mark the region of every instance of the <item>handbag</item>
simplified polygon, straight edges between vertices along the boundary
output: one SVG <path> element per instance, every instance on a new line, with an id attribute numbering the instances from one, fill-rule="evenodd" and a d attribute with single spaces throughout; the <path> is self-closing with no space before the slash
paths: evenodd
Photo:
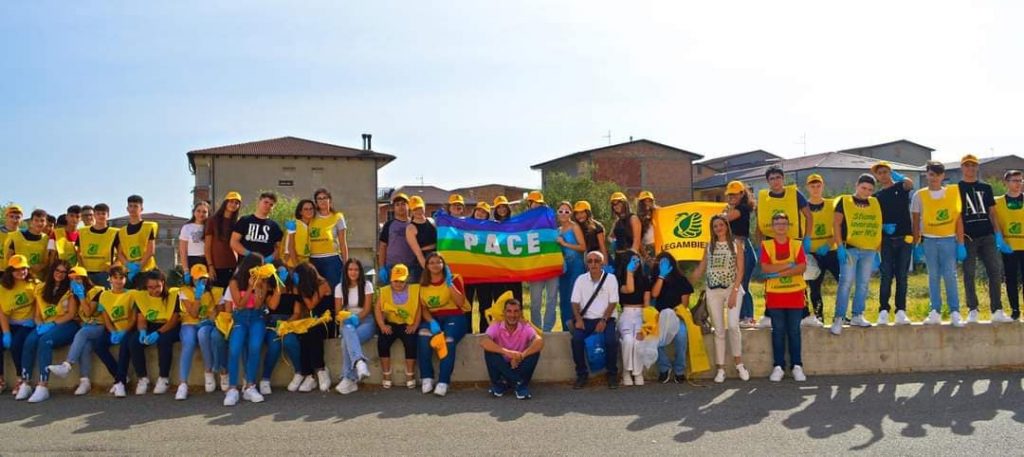
<path id="1" fill-rule="evenodd" d="M 606 356 L 606 345 L 604 333 L 593 333 L 584 340 L 588 368 L 592 372 L 600 371 L 605 369 L 607 363 Z M 580 313 L 581 317 L 585 314 L 600 292 L 607 277 L 607 273 L 602 273 L 602 276 L 597 286 L 586 304 Z"/>
<path id="2" fill-rule="evenodd" d="M 702 291 L 695 306 L 691 310 L 695 325 L 700 326 L 702 334 L 712 334 L 712 327 L 710 319 L 710 315 L 707 307 L 706 292 Z"/>

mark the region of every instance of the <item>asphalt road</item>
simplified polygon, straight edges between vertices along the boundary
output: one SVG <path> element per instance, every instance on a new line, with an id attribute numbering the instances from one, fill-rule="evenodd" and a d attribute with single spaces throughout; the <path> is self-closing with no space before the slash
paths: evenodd
<path id="1" fill-rule="evenodd" d="M 403 389 L 361 391 L 352 395 L 274 393 L 262 404 L 241 403 L 232 409 L 221 406 L 222 395 L 197 393 L 185 402 L 175 402 L 171 395 L 138 397 L 116 400 L 98 392 L 82 399 L 63 391 L 46 403 L 32 405 L 14 401 L 6 391 L 0 399 L 0 455 L 32 454 L 161 455 L 213 455 L 304 453 L 344 455 L 683 455 L 787 455 L 853 453 L 868 455 L 1023 455 L 1020 442 L 1024 428 L 1024 395 L 1021 372 L 961 372 L 953 373 L 812 378 L 805 384 L 733 381 L 707 387 L 650 384 L 611 391 L 598 384 L 579 392 L 560 384 L 535 386 L 532 401 L 487 397 L 485 386 L 459 386 L 442 399 Z"/>

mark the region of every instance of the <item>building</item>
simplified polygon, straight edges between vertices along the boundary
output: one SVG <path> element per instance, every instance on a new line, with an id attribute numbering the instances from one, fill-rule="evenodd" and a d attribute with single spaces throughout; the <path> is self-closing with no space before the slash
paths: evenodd
<path id="1" fill-rule="evenodd" d="M 935 150 L 932 148 L 904 139 L 894 141 L 875 145 L 859 147 L 837 151 L 838 152 L 844 153 L 893 162 L 897 162 L 915 166 L 924 166 L 927 161 L 931 160 L 932 154 Z"/>
<path id="2" fill-rule="evenodd" d="M 752 168 L 762 167 L 768 163 L 776 163 L 782 160 L 781 156 L 760 149 L 758 150 L 706 159 L 694 164 L 693 192 L 695 200 L 708 201 L 724 201 L 725 187 L 729 181 L 748 172 Z"/>
<path id="3" fill-rule="evenodd" d="M 143 213 L 141 218 L 145 221 L 155 222 L 159 225 L 155 245 L 155 255 L 158 268 L 165 272 L 172 270 L 175 266 L 180 264 L 182 259 L 178 259 L 178 240 L 181 228 L 189 219 L 181 217 L 159 213 Z M 121 228 L 126 226 L 129 222 L 129 216 L 122 216 L 108 220 L 110 226 Z"/>
<path id="4" fill-rule="evenodd" d="M 247 205 L 262 191 L 273 191 L 286 196 L 311 198 L 315 189 L 323 187 L 331 191 L 335 207 L 346 215 L 347 239 L 351 255 L 362 260 L 366 264 L 373 264 L 377 230 L 377 174 L 379 169 L 394 160 L 394 156 L 371 150 L 370 135 L 363 135 L 363 149 L 357 149 L 293 137 L 288 137 L 194 150 L 187 153 L 190 170 L 195 175 L 194 200 L 211 200 L 215 208 L 228 191 L 240 191 Z"/>
<path id="5" fill-rule="evenodd" d="M 880 160 L 841 152 L 827 152 L 789 159 L 784 159 L 775 163 L 782 167 L 785 172 L 787 183 L 795 183 L 802 189 L 808 176 L 812 174 L 820 174 L 825 182 L 827 196 L 840 194 L 851 193 L 860 174 L 869 173 L 872 166 Z M 757 167 L 750 168 L 729 178 L 741 181 L 756 191 L 768 187 L 765 177 L 765 173 L 770 164 Z M 892 168 L 919 183 L 924 168 L 889 160 Z"/>
<path id="6" fill-rule="evenodd" d="M 993 180 L 1002 180 L 1005 172 L 1012 169 L 1020 170 L 1024 170 L 1024 159 L 1016 155 L 1004 155 L 992 157 L 979 157 L 979 180 L 986 181 Z M 961 166 L 959 161 L 944 164 L 946 169 L 946 181 L 956 183 L 962 179 Z"/>
<path id="7" fill-rule="evenodd" d="M 704 157 L 696 153 L 644 139 L 622 143 L 578 152 L 531 166 L 531 169 L 542 171 L 542 185 L 547 186 L 547 181 L 553 173 L 561 172 L 573 177 L 588 173 L 594 181 L 605 181 L 617 183 L 632 199 L 642 190 L 652 191 L 663 205 L 692 200 L 693 162 Z"/>

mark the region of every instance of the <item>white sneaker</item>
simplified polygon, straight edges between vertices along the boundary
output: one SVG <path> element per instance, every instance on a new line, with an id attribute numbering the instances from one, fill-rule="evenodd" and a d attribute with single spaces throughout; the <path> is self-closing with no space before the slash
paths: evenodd
<path id="1" fill-rule="evenodd" d="M 235 388 L 230 388 L 226 393 L 225 398 L 223 404 L 225 406 L 234 406 L 238 403 L 239 399 L 239 391 Z"/>
<path id="2" fill-rule="evenodd" d="M 941 325 L 941 316 L 938 312 L 933 310 L 929 314 L 925 321 L 924 320 L 924 325 Z"/>
<path id="3" fill-rule="evenodd" d="M 436 395 L 440 397 L 444 397 L 446 395 L 449 385 L 446 383 L 438 383 L 436 387 L 433 392 Z"/>
<path id="4" fill-rule="evenodd" d="M 802 365 L 794 365 L 792 369 L 792 375 L 795 381 L 799 382 L 803 382 L 807 379 L 805 374 L 802 369 Z"/>
<path id="5" fill-rule="evenodd" d="M 836 335 L 840 335 L 842 331 L 842 318 L 835 318 L 835 319 L 829 330 L 831 334 Z"/>
<path id="6" fill-rule="evenodd" d="M 260 393 L 255 385 L 251 385 L 243 390 L 243 399 L 244 399 L 253 403 L 259 403 L 264 401 L 264 396 Z"/>
<path id="7" fill-rule="evenodd" d="M 220 388 L 222 392 L 228 392 L 232 386 L 230 386 L 230 379 L 228 373 L 223 373 L 219 375 L 219 380 Z"/>
<path id="8" fill-rule="evenodd" d="M 301 384 L 304 378 L 304 376 L 300 374 L 296 373 L 291 381 L 287 386 L 287 390 L 290 392 L 296 392 Z"/>
<path id="9" fill-rule="evenodd" d="M 895 325 L 907 325 L 911 324 L 911 322 L 904 310 L 896 311 L 896 320 Z"/>
<path id="10" fill-rule="evenodd" d="M 970 310 L 968 314 L 967 321 L 967 323 L 974 324 L 978 323 L 978 319 L 979 313 L 977 310 Z"/>
<path id="11" fill-rule="evenodd" d="M 263 395 L 271 395 L 272 393 L 271 385 L 269 380 L 261 380 L 259 383 L 259 392 Z"/>
<path id="12" fill-rule="evenodd" d="M 852 317 L 851 324 L 852 326 L 863 327 L 872 327 L 872 324 L 865 319 L 862 314 L 859 314 Z"/>
<path id="13" fill-rule="evenodd" d="M 210 372 L 206 372 L 208 373 L 204 373 L 204 388 L 206 393 L 213 393 L 216 389 L 216 382 L 214 374 Z"/>
<path id="14" fill-rule="evenodd" d="M 1011 317 L 1006 315 L 1004 311 L 1002 309 L 995 311 L 992 315 L 991 321 L 994 323 L 1009 323 L 1015 321 Z"/>
<path id="15" fill-rule="evenodd" d="M 124 398 L 127 396 L 126 391 L 126 386 L 122 383 L 118 382 L 113 385 L 111 389 L 111 393 L 117 398 Z"/>
<path id="16" fill-rule="evenodd" d="M 175 396 L 175 400 L 186 400 L 188 396 L 188 385 L 185 383 L 181 383 L 178 387 Z"/>
<path id="17" fill-rule="evenodd" d="M 82 377 L 84 378 L 80 378 L 80 381 L 75 391 L 74 390 L 74 395 L 79 396 L 88 394 L 91 390 L 92 386 L 91 387 L 91 382 L 88 378 Z"/>
<path id="18" fill-rule="evenodd" d="M 628 372 L 623 375 L 622 380 L 622 385 L 625 386 L 632 386 L 634 385 L 633 380 L 631 375 Z"/>
<path id="19" fill-rule="evenodd" d="M 961 328 L 965 326 L 966 324 L 962 319 L 959 312 L 951 312 L 951 325 L 954 327 Z"/>
<path id="20" fill-rule="evenodd" d="M 738 373 L 739 377 L 742 381 L 749 381 L 750 377 L 749 371 L 745 368 L 744 364 L 741 363 L 736 365 L 736 369 Z"/>
<path id="21" fill-rule="evenodd" d="M 153 393 L 160 395 L 165 394 L 169 389 L 169 378 L 159 377 L 155 385 Z"/>
<path id="22" fill-rule="evenodd" d="M 305 393 L 313 391 L 316 387 L 316 380 L 313 376 L 309 375 L 310 376 L 305 376 L 298 390 Z"/>
<path id="23" fill-rule="evenodd" d="M 421 381 L 421 391 L 424 395 L 430 393 L 433 389 L 433 378 L 423 378 Z"/>
<path id="24" fill-rule="evenodd" d="M 784 372 L 781 366 L 775 366 L 769 377 L 769 381 L 773 382 L 777 382 L 781 381 L 784 375 Z"/>
<path id="25" fill-rule="evenodd" d="M 338 393 L 342 395 L 346 395 L 358 391 L 358 383 L 347 378 L 343 378 L 337 385 L 335 389 Z"/>
<path id="26" fill-rule="evenodd" d="M 137 382 L 135 393 L 137 395 L 144 395 L 148 392 L 149 384 L 149 378 L 140 378 Z"/>
<path id="27" fill-rule="evenodd" d="M 638 374 L 633 375 L 633 382 L 635 386 L 643 386 L 645 381 L 642 373 Z"/>
<path id="28" fill-rule="evenodd" d="M 370 372 L 367 363 L 363 360 L 358 360 L 355 365 L 358 380 L 360 381 L 370 376 Z"/>
<path id="29" fill-rule="evenodd" d="M 32 394 L 28 399 L 28 403 L 38 403 L 49 399 L 49 389 L 45 386 L 37 386 Z"/>
<path id="30" fill-rule="evenodd" d="M 46 369 L 51 375 L 55 375 L 61 378 L 65 378 L 70 372 L 72 367 L 70 363 L 66 361 L 62 362 L 62 363 L 54 365 L 49 365 Z"/>
<path id="31" fill-rule="evenodd" d="M 879 312 L 877 321 L 877 325 L 883 326 L 884 325 L 888 325 L 889 321 L 889 317 L 888 312 L 889 311 L 883 310 Z"/>
<path id="32" fill-rule="evenodd" d="M 812 315 L 808 315 L 808 316 L 802 319 L 800 323 L 801 327 L 821 327 L 821 323 L 816 317 Z"/>
<path id="33" fill-rule="evenodd" d="M 757 328 L 770 328 L 772 327 L 771 322 L 771 318 L 767 316 L 764 316 L 757 324 Z"/>
<path id="34" fill-rule="evenodd" d="M 32 394 L 32 387 L 26 382 L 22 382 L 16 391 L 15 400 L 20 401 L 28 399 Z"/>
<path id="35" fill-rule="evenodd" d="M 330 391 L 331 381 L 328 369 L 325 366 L 325 368 L 317 371 L 317 381 L 321 392 L 325 392 Z"/>
<path id="36" fill-rule="evenodd" d="M 715 383 L 723 383 L 725 380 L 726 374 L 724 369 L 719 368 L 716 373 L 714 380 Z"/>

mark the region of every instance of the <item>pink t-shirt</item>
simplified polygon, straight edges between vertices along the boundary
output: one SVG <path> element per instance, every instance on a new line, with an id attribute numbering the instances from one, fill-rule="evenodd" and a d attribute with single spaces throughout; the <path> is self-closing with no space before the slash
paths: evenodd
<path id="1" fill-rule="evenodd" d="M 524 322 L 519 322 L 514 331 L 509 331 L 508 327 L 502 322 L 495 322 L 488 327 L 486 331 L 486 335 L 502 348 L 519 352 L 523 351 L 528 347 L 536 336 L 536 332 L 532 326 Z"/>

